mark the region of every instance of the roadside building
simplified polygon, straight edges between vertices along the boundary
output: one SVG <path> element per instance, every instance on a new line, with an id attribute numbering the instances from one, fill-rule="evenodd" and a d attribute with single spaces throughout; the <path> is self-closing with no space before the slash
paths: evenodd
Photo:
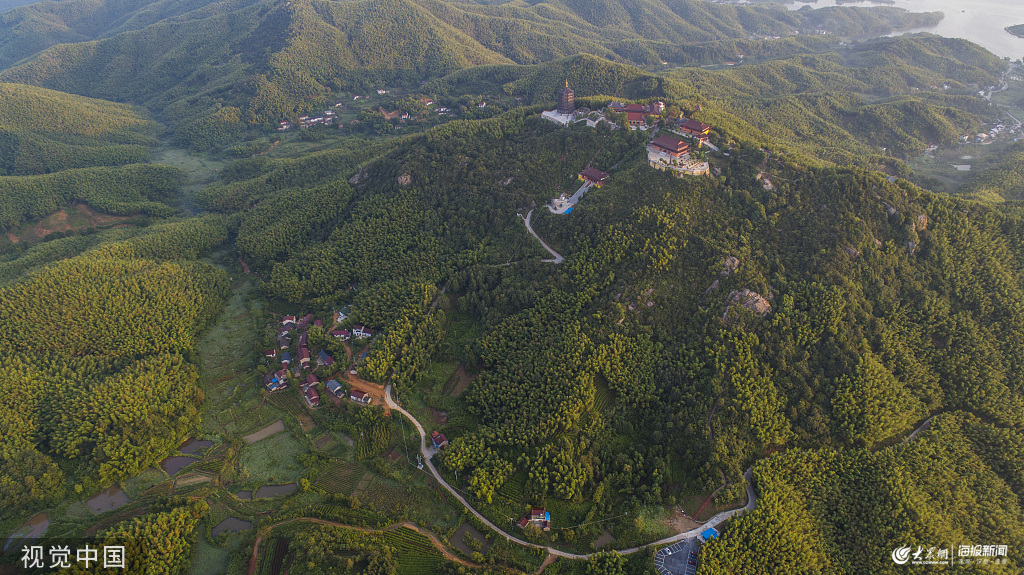
<path id="1" fill-rule="evenodd" d="M 431 440 L 434 447 L 438 449 L 442 450 L 448 445 L 448 441 L 444 434 L 440 433 L 436 431 L 431 431 Z"/>
<path id="2" fill-rule="evenodd" d="M 587 182 L 597 187 L 599 187 L 609 178 L 610 174 L 604 172 L 591 167 L 587 167 L 578 176 L 579 180 Z"/>

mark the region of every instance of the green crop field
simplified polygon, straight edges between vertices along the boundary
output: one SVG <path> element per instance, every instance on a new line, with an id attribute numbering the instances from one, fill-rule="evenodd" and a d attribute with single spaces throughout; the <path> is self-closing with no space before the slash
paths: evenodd
<path id="1" fill-rule="evenodd" d="M 345 462 L 340 462 L 330 468 L 314 481 L 313 486 L 332 494 L 343 494 L 349 497 L 364 475 L 365 471 L 363 467 L 353 463 Z"/>
<path id="2" fill-rule="evenodd" d="M 441 554 L 425 536 L 405 527 L 393 531 L 387 532 L 385 538 L 389 544 L 396 548 L 399 575 L 429 575 L 435 572 L 435 568 L 442 560 Z"/>

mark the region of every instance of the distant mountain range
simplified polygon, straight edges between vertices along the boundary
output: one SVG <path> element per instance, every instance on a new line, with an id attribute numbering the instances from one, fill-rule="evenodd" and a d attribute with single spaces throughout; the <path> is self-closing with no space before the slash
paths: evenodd
<path id="1" fill-rule="evenodd" d="M 481 65 L 538 64 L 582 53 L 640 66 L 663 62 L 702 63 L 753 39 L 828 31 L 840 34 L 880 33 L 938 22 L 941 13 L 913 14 L 891 8 L 834 8 L 795 12 L 779 6 L 725 6 L 697 0 L 575 0 L 507 3 L 429 0 L 362 0 L 339 2 L 316 0 L 229 0 L 211 3 L 194 0 L 130 0 L 103 2 L 74 0 L 18 6 L 0 16 L 0 80 L 36 85 L 77 94 L 144 105 L 163 114 L 172 124 L 209 113 L 216 101 L 245 107 L 249 123 L 270 121 L 298 108 L 320 105 L 333 90 L 385 81 L 410 85 Z"/>

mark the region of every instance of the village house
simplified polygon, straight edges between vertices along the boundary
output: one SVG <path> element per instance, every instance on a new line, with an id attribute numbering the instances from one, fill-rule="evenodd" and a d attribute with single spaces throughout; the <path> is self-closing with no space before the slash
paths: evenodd
<path id="1" fill-rule="evenodd" d="M 272 359 L 276 359 L 278 354 L 278 350 L 277 348 L 273 348 L 264 352 L 264 357 L 267 358 Z"/>
<path id="2" fill-rule="evenodd" d="M 347 319 L 351 313 L 349 305 L 337 311 L 333 314 L 334 323 L 336 324 L 341 322 Z"/>
<path id="3" fill-rule="evenodd" d="M 318 354 L 317 361 L 317 365 L 323 367 L 329 367 L 334 364 L 334 360 L 332 356 L 324 350 L 320 350 Z"/>
<path id="4" fill-rule="evenodd" d="M 540 508 L 532 507 L 530 513 L 521 518 L 517 523 L 520 528 L 524 528 L 532 524 L 546 531 L 549 531 L 551 522 L 550 513 L 544 508 Z"/>
<path id="5" fill-rule="evenodd" d="M 353 328 L 352 334 L 355 339 L 367 339 L 373 337 L 373 332 L 372 330 L 361 325 L 354 325 Z"/>
<path id="6" fill-rule="evenodd" d="M 281 350 L 285 350 L 289 348 L 291 344 L 290 336 L 289 338 L 287 334 L 280 334 L 277 339 L 278 345 Z"/>
<path id="7" fill-rule="evenodd" d="M 444 434 L 440 433 L 436 431 L 431 431 L 431 440 L 434 447 L 441 450 L 448 446 L 448 441 Z"/>
<path id="8" fill-rule="evenodd" d="M 609 178 L 610 174 L 604 172 L 591 167 L 587 167 L 578 175 L 578 179 L 589 183 L 597 187 L 599 187 Z"/>
<path id="9" fill-rule="evenodd" d="M 360 390 L 354 389 L 350 392 L 350 400 L 364 405 L 368 405 L 372 403 L 372 398 L 366 393 Z"/>
<path id="10" fill-rule="evenodd" d="M 320 402 L 319 395 L 315 388 L 316 387 L 311 386 L 306 388 L 303 395 L 306 401 L 310 408 L 315 408 L 319 407 Z"/>
<path id="11" fill-rule="evenodd" d="M 314 386 L 320 383 L 318 377 L 311 373 L 306 375 L 302 385 L 305 387 Z"/>
<path id="12" fill-rule="evenodd" d="M 330 379 L 325 385 L 326 389 L 337 397 L 342 398 L 345 392 L 345 389 L 343 385 L 335 379 Z"/>
<path id="13" fill-rule="evenodd" d="M 291 362 L 292 358 L 290 352 L 284 351 L 281 355 L 281 360 L 282 366 L 286 368 Z"/>
<path id="14" fill-rule="evenodd" d="M 295 326 L 296 322 L 295 316 L 291 315 L 287 315 L 283 317 L 282 324 L 284 326 Z"/>
<path id="15" fill-rule="evenodd" d="M 323 321 L 319 319 L 314 319 L 312 323 L 313 328 L 314 327 L 321 328 L 323 327 Z"/>
<path id="16" fill-rule="evenodd" d="M 308 334 L 307 332 L 303 332 L 300 336 L 298 344 L 301 347 L 306 347 L 308 344 Z"/>
<path id="17" fill-rule="evenodd" d="M 313 314 L 307 314 L 307 315 L 298 320 L 297 327 L 299 330 L 303 330 L 307 328 L 310 324 L 313 319 Z"/>
<path id="18" fill-rule="evenodd" d="M 300 347 L 298 350 L 298 359 L 299 365 L 303 368 L 309 368 L 311 359 L 309 349 L 306 347 Z"/>
<path id="19" fill-rule="evenodd" d="M 348 341 L 351 337 L 351 332 L 348 330 L 335 330 L 331 332 L 333 337 L 342 341 Z"/>
<path id="20" fill-rule="evenodd" d="M 264 378 L 264 383 L 270 392 L 282 390 L 287 388 L 287 384 L 286 380 L 287 372 L 284 368 L 276 372 L 267 374 Z"/>

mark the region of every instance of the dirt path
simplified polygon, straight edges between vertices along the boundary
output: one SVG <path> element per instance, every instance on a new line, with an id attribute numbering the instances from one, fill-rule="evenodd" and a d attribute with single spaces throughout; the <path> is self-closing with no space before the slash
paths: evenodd
<path id="1" fill-rule="evenodd" d="M 362 379 L 357 375 L 353 375 L 347 372 L 343 374 L 344 379 L 355 389 L 365 392 L 372 398 L 374 404 L 384 406 L 385 412 L 389 415 L 391 410 L 385 399 L 385 391 L 384 387 Z"/>
<path id="2" fill-rule="evenodd" d="M 556 555 L 548 554 L 534 575 L 541 575 L 547 567 L 553 563 L 557 560 Z"/>
<path id="3" fill-rule="evenodd" d="M 285 426 L 283 420 L 279 420 L 260 430 L 251 434 L 244 436 L 243 438 L 248 444 L 252 444 L 285 430 Z"/>
<path id="4" fill-rule="evenodd" d="M 260 530 L 254 543 L 253 551 L 249 561 L 248 575 L 253 575 L 256 569 L 259 550 L 262 540 L 274 529 L 281 526 L 297 522 L 311 523 L 348 529 L 368 533 L 378 534 L 393 531 L 405 527 L 413 530 L 428 538 L 431 542 L 446 559 L 470 567 L 480 567 L 480 565 L 461 558 L 448 550 L 434 534 L 410 522 L 404 522 L 392 525 L 382 530 L 378 530 L 350 525 L 316 518 L 302 517 L 277 523 Z"/>

